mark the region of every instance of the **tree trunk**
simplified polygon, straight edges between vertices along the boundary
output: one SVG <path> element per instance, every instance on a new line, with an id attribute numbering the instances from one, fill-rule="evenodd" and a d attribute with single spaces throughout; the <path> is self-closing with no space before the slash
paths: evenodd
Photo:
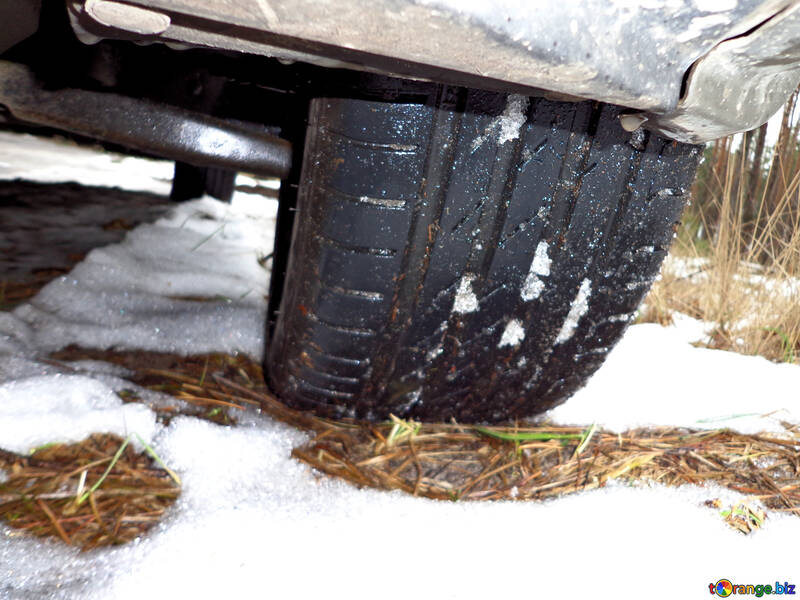
<path id="1" fill-rule="evenodd" d="M 790 119 L 797 101 L 798 94 L 800 87 L 798 87 L 784 106 L 778 140 L 775 146 L 770 169 L 771 172 L 768 183 L 768 209 L 774 209 L 785 191 L 785 184 L 784 171 L 789 165 L 787 150 L 789 146 L 789 139 L 791 135 L 791 126 Z"/>
<path id="2" fill-rule="evenodd" d="M 765 122 L 758 130 L 755 136 L 755 146 L 752 163 L 751 164 L 749 178 L 748 201 L 751 208 L 751 215 L 754 217 L 758 212 L 758 208 L 760 204 L 760 194 L 762 179 L 761 169 L 762 165 L 768 122 Z"/>

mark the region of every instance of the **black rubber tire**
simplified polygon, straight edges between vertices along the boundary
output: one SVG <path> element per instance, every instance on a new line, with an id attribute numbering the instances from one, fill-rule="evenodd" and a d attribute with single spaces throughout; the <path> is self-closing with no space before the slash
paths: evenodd
<path id="1" fill-rule="evenodd" d="M 266 366 L 271 387 L 288 404 L 327 416 L 383 419 L 389 415 L 439 421 L 494 422 L 537 414 L 558 404 L 585 383 L 623 333 L 665 258 L 700 156 L 699 147 L 678 143 L 641 130 L 632 134 L 621 129 L 617 107 L 590 102 L 566 103 L 435 85 L 414 87 L 408 94 L 396 87 L 371 91 L 384 98 L 319 98 L 312 101 L 292 244 L 281 305 L 268 347 Z"/>
<path id="2" fill-rule="evenodd" d="M 235 185 L 236 171 L 219 168 L 199 167 L 186 163 L 176 161 L 170 198 L 173 201 L 185 201 L 201 197 L 206 194 L 225 202 L 230 202 L 233 194 Z"/>

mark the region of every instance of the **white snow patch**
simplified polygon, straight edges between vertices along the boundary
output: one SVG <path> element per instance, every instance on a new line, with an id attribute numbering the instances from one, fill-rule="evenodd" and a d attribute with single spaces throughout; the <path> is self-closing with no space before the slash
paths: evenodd
<path id="1" fill-rule="evenodd" d="M 237 173 L 236 182 L 238 184 L 249 186 L 256 186 L 276 190 L 276 191 L 280 189 L 280 179 L 274 178 L 265 178 L 257 176 L 248 175 L 243 173 Z M 260 202 L 263 203 L 263 197 L 259 194 L 248 194 L 236 193 L 237 196 L 245 195 L 246 196 L 256 196 L 260 198 Z"/>
<path id="2" fill-rule="evenodd" d="M 625 322 L 629 321 L 633 318 L 634 314 L 623 313 L 621 314 L 613 315 L 607 318 L 606 321 L 611 322 Z"/>
<path id="3" fill-rule="evenodd" d="M 152 193 L 167 196 L 170 192 L 174 166 L 173 161 L 148 159 L 107 152 L 98 147 L 84 146 L 62 138 L 49 138 L 11 132 L 0 132 L 0 155 L 4 159 L 0 166 L 0 180 L 21 179 L 45 183 L 76 182 L 89 186 L 114 187 Z"/>
<path id="4" fill-rule="evenodd" d="M 99 360 L 79 360 L 75 361 L 67 361 L 62 363 L 79 374 L 102 375 L 118 378 L 132 377 L 134 372 L 122 366 Z"/>
<path id="5" fill-rule="evenodd" d="M 37 446 L 53 442 L 74 443 L 82 440 L 90 433 L 111 433 L 124 437 L 136 433 L 149 443 L 158 428 L 154 413 L 142 404 L 124 403 L 112 390 L 95 379 L 80 375 L 63 375 L 57 374 L 13 381 L 0 385 L 0 447 L 6 450 L 21 453 L 27 453 Z"/>
<path id="6" fill-rule="evenodd" d="M 507 324 L 504 330 L 499 343 L 498 344 L 498 348 L 509 346 L 518 346 L 525 338 L 525 331 L 520 320 L 518 319 L 511 319 Z"/>
<path id="7" fill-rule="evenodd" d="M 521 290 L 521 298 L 525 301 L 531 301 L 539 298 L 545 287 L 544 283 L 535 273 L 529 272 Z"/>
<path id="8" fill-rule="evenodd" d="M 462 314 L 474 312 L 478 310 L 479 306 L 478 300 L 472 289 L 472 282 L 475 278 L 475 274 L 465 273 L 459 283 L 459 286 L 456 292 L 452 313 L 458 313 Z"/>
<path id="9" fill-rule="evenodd" d="M 762 431 L 784 431 L 779 421 L 800 422 L 800 404 L 792 390 L 800 389 L 800 366 L 772 363 L 761 357 L 746 356 L 724 351 L 693 347 L 690 343 L 702 333 L 696 324 L 682 319 L 676 326 L 666 327 L 651 323 L 632 325 L 595 375 L 564 404 L 547 413 L 547 417 L 558 423 L 568 424 L 597 422 L 614 432 L 644 426 L 670 426 L 714 429 L 727 426 L 747 434 Z"/>
<path id="10" fill-rule="evenodd" d="M 530 268 L 531 272 L 544 276 L 550 276 L 550 269 L 552 261 L 548 254 L 548 244 L 544 241 L 540 241 L 538 245 Z"/>
<path id="11" fill-rule="evenodd" d="M 568 314 L 555 341 L 555 344 L 560 344 L 565 342 L 571 338 L 581 318 L 585 315 L 588 310 L 588 302 L 591 291 L 591 282 L 588 278 L 583 280 L 576 296 L 573 300 Z"/>
<path id="12" fill-rule="evenodd" d="M 421 403 L 422 401 L 422 389 L 417 389 L 407 394 L 408 401 L 401 409 L 401 413 L 403 410 L 407 410 Z"/>
<path id="13" fill-rule="evenodd" d="M 548 254 L 548 245 L 546 241 L 540 241 L 536 249 L 534 257 L 530 266 L 529 272 L 523 284 L 521 291 L 521 297 L 523 301 L 531 301 L 537 299 L 541 294 L 545 286 L 539 276 L 549 276 L 552 261 Z"/>
<path id="14" fill-rule="evenodd" d="M 257 359 L 263 354 L 263 329 L 270 272 L 259 264 L 258 257 L 271 251 L 276 203 L 262 199 L 260 208 L 248 203 L 227 205 L 207 197 L 178 205 L 170 214 L 151 225 L 143 225 L 128 234 L 122 243 L 93 250 L 72 272 L 49 283 L 32 302 L 18 307 L 13 313 L 14 324 L 0 336 L 0 347 L 52 351 L 72 343 L 88 347 L 160 350 L 187 353 L 201 353 L 218 349 L 231 352 L 244 352 Z"/>
<path id="15" fill-rule="evenodd" d="M 707 343 L 711 341 L 711 334 L 717 326 L 713 323 L 699 320 L 678 311 L 673 311 L 671 314 L 673 326 L 672 330 L 676 336 L 689 344 L 702 343 Z"/>
<path id="16" fill-rule="evenodd" d="M 474 140 L 471 147 L 471 151 L 474 152 L 484 144 L 487 140 L 496 135 L 500 145 L 518 139 L 520 136 L 526 120 L 526 114 L 529 103 L 529 99 L 527 96 L 512 94 L 508 96 L 507 103 L 503 113 L 491 121 L 482 134 Z"/>
<path id="17" fill-rule="evenodd" d="M 661 267 L 661 272 L 669 273 L 677 277 L 688 278 L 695 278 L 701 275 L 707 278 L 708 274 L 707 272 L 711 267 L 710 259 L 698 257 L 690 258 L 668 255 Z"/>
<path id="18" fill-rule="evenodd" d="M 526 119 L 526 114 L 530 99 L 526 96 L 513 94 L 509 95 L 506 107 L 503 113 L 499 118 L 499 122 L 500 130 L 498 142 L 501 144 L 518 139 L 520 135 Z"/>
<path id="19" fill-rule="evenodd" d="M 633 291 L 643 287 L 649 287 L 650 283 L 649 280 L 641 279 L 637 281 L 632 281 L 625 284 L 625 288 L 630 291 Z"/>

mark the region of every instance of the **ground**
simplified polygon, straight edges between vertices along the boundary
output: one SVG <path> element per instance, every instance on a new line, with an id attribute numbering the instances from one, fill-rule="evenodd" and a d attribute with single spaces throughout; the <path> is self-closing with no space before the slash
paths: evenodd
<path id="1" fill-rule="evenodd" d="M 37 248 L 15 236 L 26 222 L 30 231 L 42 231 L 30 203 L 0 202 L 4 276 L 17 284 L 0 317 L 0 448 L 23 454 L 42 444 L 79 441 L 90 433 L 115 433 L 141 449 L 140 437 L 181 480 L 181 495 L 156 526 L 130 544 L 81 552 L 57 539 L 40 540 L 0 524 L 0 598 L 319 597 L 500 597 L 526 595 L 572 598 L 582 587 L 602 596 L 642 594 L 666 598 L 708 595 L 709 585 L 721 579 L 751 585 L 798 582 L 796 541 L 800 535 L 800 518 L 772 509 L 762 527 L 747 537 L 727 526 L 719 511 L 743 501 L 759 506 L 759 498 L 711 484 L 675 487 L 612 478 L 602 487 L 540 501 L 452 502 L 357 487 L 314 471 L 291 455 L 292 449 L 309 441 L 309 435 L 253 408 L 235 411 L 235 425 L 222 425 L 194 415 L 162 419 L 155 409 L 165 398 L 132 382 L 129 369 L 100 360 L 53 355 L 71 345 L 187 355 L 211 352 L 237 354 L 258 363 L 263 353 L 263 330 L 275 205 L 264 198 L 239 192 L 230 207 L 207 198 L 172 207 L 167 204 L 169 164 L 134 162 L 58 142 L 3 135 L 0 141 L 0 177 L 41 182 L 76 180 L 85 187 L 6 183 L 7 197 L 52 198 L 59 195 L 82 196 L 79 206 L 97 206 L 99 199 L 148 193 L 144 214 L 131 215 L 125 205 L 90 224 L 103 248 L 69 247 L 74 264 L 52 262 L 55 278 L 33 296 L 43 277 L 26 278 L 18 248 Z M 721 427 L 793 440 L 785 427 L 800 423 L 800 367 L 692 346 L 703 325 L 681 320 L 677 326 L 633 325 L 588 386 L 544 417 L 549 424 L 585 431 L 593 425 L 611 435 L 641 425 L 715 430 Z M 30 262 L 39 270 L 64 252 L 49 252 L 56 238 L 70 244 L 91 236 L 53 217 L 47 259 Z M 123 402 L 132 389 L 143 402 Z M 129 191 L 107 191 L 116 184 Z"/>

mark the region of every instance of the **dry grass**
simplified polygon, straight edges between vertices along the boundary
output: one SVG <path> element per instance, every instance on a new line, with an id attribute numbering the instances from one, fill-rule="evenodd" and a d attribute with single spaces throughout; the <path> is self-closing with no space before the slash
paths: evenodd
<path id="1" fill-rule="evenodd" d="M 669 485 L 714 483 L 754 497 L 772 510 L 800 513 L 800 465 L 797 460 L 800 441 L 741 434 L 725 430 L 699 431 L 671 428 L 633 430 L 620 434 L 570 427 L 482 428 L 442 424 L 402 426 L 414 430 L 401 440 L 392 440 L 391 434 L 397 423 L 343 428 L 331 426 L 320 432 L 310 444 L 294 450 L 293 455 L 320 470 L 362 486 L 403 490 L 414 495 L 453 500 L 537 500 L 600 487 L 615 479 L 651 481 Z"/>
<path id="2" fill-rule="evenodd" d="M 260 366 L 242 357 L 222 354 L 212 354 L 185 356 L 159 352 L 139 352 L 89 349 L 70 346 L 49 355 L 49 362 L 61 368 L 68 368 L 68 362 L 84 360 L 99 360 L 124 367 L 132 373 L 128 378 L 135 385 L 172 396 L 176 401 L 172 403 L 148 404 L 149 408 L 156 413 L 161 423 L 167 424 L 174 415 L 193 416 L 222 425 L 235 425 L 237 413 L 249 407 L 260 406 L 258 402 L 249 398 L 233 397 L 216 383 L 215 378 L 225 378 L 247 388 L 262 391 L 266 391 Z M 131 386 L 132 390 L 124 390 L 119 394 L 125 402 L 145 402 Z"/>
<path id="3" fill-rule="evenodd" d="M 714 182 L 718 193 L 709 212 L 714 213 L 714 224 L 703 213 L 699 212 L 705 230 L 714 232 L 710 243 L 699 246 L 688 230 L 681 232 L 662 273 L 646 300 L 639 321 L 668 324 L 675 310 L 713 325 L 707 346 L 752 355 L 761 355 L 775 361 L 796 363 L 800 347 L 800 213 L 796 205 L 800 183 L 800 172 L 785 182 L 785 192 L 770 211 L 757 214 L 748 221 L 745 217 L 748 201 L 744 194 L 745 186 L 736 186 L 735 181 L 743 176 L 743 168 L 730 161 L 724 181 Z"/>
<path id="4" fill-rule="evenodd" d="M 746 435 L 727 430 L 699 431 L 674 428 L 637 429 L 618 434 L 590 427 L 516 426 L 480 427 L 456 424 L 422 424 L 395 418 L 386 423 L 374 424 L 323 419 L 286 407 L 265 390 L 212 373 L 210 386 L 215 395 L 224 392 L 232 399 L 258 401 L 263 413 L 313 434 L 313 439 L 291 453 L 320 472 L 346 480 L 358 486 L 396 491 L 442 500 L 538 500 L 604 486 L 611 480 L 655 482 L 670 485 L 715 483 L 745 495 L 748 499 L 719 513 L 733 527 L 745 533 L 759 527 L 765 516 L 757 504 L 772 510 L 800 515 L 800 428 L 785 424 L 786 435 Z M 185 373 L 173 377 L 180 382 L 198 376 Z"/>
<path id="5" fill-rule="evenodd" d="M 94 435 L 78 444 L 58 444 L 38 449 L 28 457 L 0 450 L 0 466 L 8 475 L 6 481 L 0 484 L 0 515 L 13 529 L 39 536 L 57 537 L 67 544 L 86 550 L 102 546 L 122 544 L 141 536 L 156 523 L 179 495 L 180 488 L 166 471 L 154 465 L 150 455 L 135 452 L 129 444 L 119 453 L 125 441 L 114 435 Z"/>
<path id="6" fill-rule="evenodd" d="M 121 364 L 135 372 L 134 380 L 173 396 L 175 405 L 156 408 L 164 421 L 177 414 L 193 414 L 226 425 L 241 411 L 258 408 L 262 413 L 311 433 L 312 441 L 294 450 L 292 455 L 322 473 L 341 478 L 358 486 L 404 491 L 410 494 L 448 501 L 505 500 L 539 500 L 600 487 L 613 480 L 653 482 L 669 485 L 716 483 L 744 495 L 742 501 L 727 508 L 714 496 L 707 501 L 731 527 L 746 533 L 759 527 L 767 516 L 763 510 L 800 513 L 800 429 L 787 425 L 785 435 L 745 435 L 726 430 L 700 431 L 672 428 L 637 429 L 618 434 L 590 427 L 523 426 L 480 427 L 456 424 L 421 424 L 398 419 L 378 424 L 328 420 L 286 407 L 265 389 L 259 366 L 244 357 L 217 354 L 191 357 L 141 352 L 103 352 L 74 349 L 54 355 L 57 362 L 93 357 Z M 97 480 L 122 441 L 110 436 L 94 436 L 83 444 L 42 449 L 31 457 L 0 454 L 0 466 L 11 473 L 11 479 L 0 486 L 0 516 L 15 527 L 41 535 L 50 535 L 85 548 L 126 541 L 143 534 L 163 512 L 179 491 L 167 474 L 146 457 L 126 450 L 124 458 L 78 512 L 73 512 L 81 471 L 87 471 L 86 485 Z M 225 418 L 208 417 L 209 408 L 224 413 Z"/>

